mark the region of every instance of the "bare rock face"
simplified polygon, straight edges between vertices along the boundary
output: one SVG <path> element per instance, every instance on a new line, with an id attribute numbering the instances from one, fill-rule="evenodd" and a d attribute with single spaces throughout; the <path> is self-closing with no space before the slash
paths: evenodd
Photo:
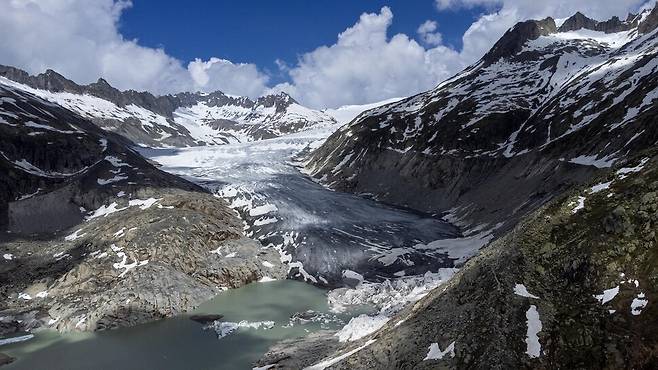
<path id="1" fill-rule="evenodd" d="M 506 32 L 503 36 L 482 59 L 490 63 L 492 63 L 501 58 L 512 56 L 520 51 L 525 43 L 531 40 L 534 40 L 541 36 L 545 36 L 558 31 L 553 18 L 549 17 L 541 21 L 533 20 L 517 23 L 514 27 Z"/>
<path id="2" fill-rule="evenodd" d="M 576 14 L 569 18 L 559 27 L 558 32 L 563 32 L 576 31 L 581 29 L 585 29 L 607 33 L 614 33 L 627 31 L 638 26 L 638 21 L 637 17 L 629 17 L 626 21 L 622 21 L 616 16 L 606 21 L 600 22 L 587 17 L 578 11 Z"/>

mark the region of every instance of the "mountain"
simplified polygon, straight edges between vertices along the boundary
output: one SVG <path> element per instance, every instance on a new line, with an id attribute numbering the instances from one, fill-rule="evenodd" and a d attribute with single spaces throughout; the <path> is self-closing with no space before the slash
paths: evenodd
<path id="1" fill-rule="evenodd" d="M 242 223 L 226 203 L 187 181 L 159 170 L 130 148 L 126 138 L 103 130 L 77 114 L 24 90 L 0 83 L 0 253 L 0 293 L 4 297 L 0 303 L 0 335 L 41 327 L 67 331 L 97 330 L 134 325 L 184 312 L 211 298 L 223 289 L 243 285 L 265 276 L 284 276 L 277 252 L 261 250 L 260 244 L 243 236 Z M 268 265 L 267 272 L 261 263 L 270 260 Z"/>
<path id="2" fill-rule="evenodd" d="M 292 361 L 313 353 L 313 344 L 307 344 L 307 352 L 295 355 L 295 348 L 289 348 L 290 358 L 266 358 L 262 364 L 279 364 L 281 368 L 301 368 L 344 356 L 327 369 L 487 369 L 552 368 L 585 369 L 654 368 L 658 357 L 658 339 L 656 335 L 658 308 L 655 304 L 658 291 L 654 282 L 658 278 L 656 228 L 658 220 L 656 192 L 658 188 L 658 151 L 653 148 L 629 161 L 629 167 L 616 167 L 613 172 L 560 196 L 526 218 L 511 232 L 496 241 L 471 260 L 449 281 L 393 317 L 376 333 L 355 341 L 332 345 L 334 350 L 302 363 Z"/>
<path id="3" fill-rule="evenodd" d="M 391 317 L 360 316 L 338 332 L 327 331 L 301 341 L 292 339 L 272 348 L 256 365 L 271 368 L 360 369 L 654 368 L 658 360 L 656 286 L 658 157 L 656 119 L 658 115 L 658 7 L 623 20 L 595 21 L 579 13 L 558 22 L 551 18 L 521 22 L 507 32 L 480 61 L 432 90 L 361 114 L 335 133 L 307 159 L 306 168 L 318 180 L 335 189 L 370 194 L 379 199 L 428 212 L 441 212 L 468 232 L 497 228 L 497 236 L 447 281 Z"/>
<path id="4" fill-rule="evenodd" d="M 356 105 L 347 105 L 343 106 L 333 109 L 325 109 L 323 112 L 334 118 L 339 124 L 345 124 L 350 122 L 358 116 L 364 112 L 378 107 L 396 102 L 401 100 L 404 98 L 392 98 L 377 102 L 368 104 Z"/>
<path id="5" fill-rule="evenodd" d="M 601 170 L 622 162 L 630 155 L 655 144 L 658 137 L 654 118 L 658 112 L 654 99 L 658 97 L 657 42 L 658 10 L 654 9 L 621 21 L 616 18 L 606 22 L 593 21 L 579 13 L 563 21 L 560 28 L 552 18 L 522 22 L 508 31 L 480 61 L 430 91 L 366 112 L 336 132 L 308 160 L 306 168 L 315 177 L 336 190 L 374 194 L 381 200 L 430 212 L 445 212 L 450 219 L 462 224 L 494 226 L 502 222 L 502 230 L 507 230 L 523 216 L 572 186 L 581 183 Z"/>
<path id="6" fill-rule="evenodd" d="M 155 96 L 147 92 L 123 91 L 114 88 L 102 78 L 90 85 L 80 85 L 51 70 L 33 77 L 18 68 L 0 66 L 0 83 L 16 87 L 58 104 L 87 118 L 105 130 L 117 133 L 140 145 L 152 147 L 173 147 L 222 144 L 267 139 L 321 125 L 335 124 L 333 118 L 321 112 L 303 107 L 287 94 L 281 93 L 264 96 L 254 100 L 248 98 L 228 95 L 218 91 L 211 93 L 180 93 L 175 95 Z"/>

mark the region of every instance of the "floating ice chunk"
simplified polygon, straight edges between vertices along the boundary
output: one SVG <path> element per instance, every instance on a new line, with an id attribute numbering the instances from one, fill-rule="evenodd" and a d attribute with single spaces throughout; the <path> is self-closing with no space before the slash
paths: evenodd
<path id="1" fill-rule="evenodd" d="M 526 353 L 529 357 L 534 358 L 538 358 L 541 354 L 541 345 L 539 341 L 538 334 L 542 329 L 542 324 L 540 320 L 539 314 L 535 305 L 531 305 L 526 313 L 527 323 L 527 331 L 526 342 L 527 348 Z"/>
<path id="2" fill-rule="evenodd" d="M 516 284 L 514 288 L 514 294 L 524 297 L 536 299 L 540 298 L 528 292 L 527 288 L 522 284 Z"/>
<path id="3" fill-rule="evenodd" d="M 600 301 L 602 303 L 600 304 L 605 304 L 613 299 L 619 292 L 619 286 L 616 286 L 616 287 L 605 290 L 602 294 L 598 295 L 594 295 L 594 298 Z"/>
<path id="4" fill-rule="evenodd" d="M 23 342 L 31 339 L 34 338 L 34 334 L 28 334 L 26 335 L 8 338 L 4 338 L 0 339 L 0 346 L 16 343 Z"/>
<path id="5" fill-rule="evenodd" d="M 272 328 L 276 325 L 274 321 L 267 321 L 251 322 L 244 320 L 237 323 L 233 322 L 224 322 L 216 321 L 203 328 L 206 329 L 211 329 L 215 331 L 219 340 L 224 337 L 231 334 L 240 328 L 251 329 L 263 329 L 267 330 Z"/>
<path id="6" fill-rule="evenodd" d="M 438 343 L 433 343 L 429 346 L 427 354 L 423 361 L 432 360 L 442 360 L 445 356 L 449 356 L 454 359 L 455 355 L 455 342 L 453 341 L 447 346 L 445 350 L 442 351 L 439 347 Z"/>
<path id="7" fill-rule="evenodd" d="M 259 282 L 269 282 L 276 281 L 276 279 L 266 276 L 263 276 L 260 280 L 259 278 Z"/>

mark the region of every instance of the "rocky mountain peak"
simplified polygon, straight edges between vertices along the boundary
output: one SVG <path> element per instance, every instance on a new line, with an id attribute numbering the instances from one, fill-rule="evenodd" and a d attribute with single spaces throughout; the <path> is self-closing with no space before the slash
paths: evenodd
<path id="1" fill-rule="evenodd" d="M 103 78 L 98 78 L 97 82 L 86 85 L 85 92 L 98 97 L 104 98 L 119 104 L 123 105 L 122 92 L 112 86 Z"/>
<path id="2" fill-rule="evenodd" d="M 534 40 L 541 36 L 545 36 L 557 32 L 557 27 L 554 19 L 550 17 L 540 20 L 530 20 L 518 23 L 512 28 L 505 33 L 502 37 L 484 57 L 483 60 L 489 64 L 493 63 L 502 58 L 511 56 L 519 52 L 527 41 Z"/>
<path id="3" fill-rule="evenodd" d="M 641 34 L 646 34 L 651 32 L 658 27 L 658 6 L 656 6 L 644 17 L 645 14 L 640 15 L 645 18 L 641 22 L 638 26 L 638 32 Z"/>
<path id="4" fill-rule="evenodd" d="M 258 98 L 255 103 L 256 106 L 272 107 L 276 107 L 277 112 L 282 112 L 286 110 L 286 108 L 293 104 L 297 103 L 291 96 L 284 92 L 279 92 L 279 93 L 267 95 Z"/>
<path id="5" fill-rule="evenodd" d="M 636 27 L 638 22 L 636 18 L 630 21 L 622 21 L 619 17 L 615 16 L 608 20 L 603 22 L 595 20 L 586 16 L 582 12 L 578 12 L 569 18 L 559 27 L 558 32 L 563 32 L 576 31 L 581 29 L 585 29 L 607 33 L 613 33 L 627 31 Z M 626 19 L 631 19 L 631 15 Z"/>
<path id="6" fill-rule="evenodd" d="M 80 93 L 81 90 L 79 85 L 72 81 L 66 78 L 62 75 L 51 69 L 47 69 L 45 72 L 40 74 L 35 77 L 35 81 L 38 88 L 44 89 L 55 92 L 59 92 L 63 91 L 67 92 Z"/>

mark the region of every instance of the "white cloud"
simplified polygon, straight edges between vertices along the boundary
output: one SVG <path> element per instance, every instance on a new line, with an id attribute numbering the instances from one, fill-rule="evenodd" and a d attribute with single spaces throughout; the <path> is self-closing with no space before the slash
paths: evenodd
<path id="1" fill-rule="evenodd" d="M 322 46 L 301 56 L 297 65 L 291 68 L 289 72 L 292 83 L 277 86 L 276 89 L 285 90 L 305 104 L 315 107 L 334 107 L 339 105 L 368 103 L 397 96 L 407 96 L 430 88 L 464 66 L 456 51 L 444 46 L 440 46 L 428 50 L 404 34 L 398 34 L 388 38 L 387 31 L 393 20 L 393 14 L 388 7 L 383 7 L 379 13 L 363 14 L 357 23 L 340 34 L 336 43 L 330 46 Z"/>
<path id="2" fill-rule="evenodd" d="M 250 64 L 236 64 L 214 58 L 207 62 L 193 61 L 186 69 L 180 61 L 166 54 L 165 50 L 140 46 L 136 40 L 127 40 L 119 33 L 117 25 L 122 12 L 132 4 L 128 0 L 3 0 L 0 19 L 0 63 L 11 65 L 26 69 L 29 73 L 40 73 L 49 67 L 80 83 L 90 83 L 102 76 L 119 89 L 135 89 L 163 93 L 193 90 L 221 89 L 228 93 L 255 96 L 264 91 L 267 77 Z"/>
<path id="3" fill-rule="evenodd" d="M 212 58 L 207 62 L 197 59 L 189 63 L 188 70 L 194 82 L 196 87 L 203 91 L 209 91 L 220 90 L 228 93 L 240 91 L 239 95 L 253 96 L 258 96 L 264 92 L 268 81 L 268 77 L 260 72 L 254 64 L 236 64 L 224 59 Z"/>
<path id="4" fill-rule="evenodd" d="M 441 33 L 437 32 L 438 26 L 437 21 L 427 20 L 418 27 L 417 32 L 423 42 L 428 45 L 435 46 L 442 44 L 442 37 Z"/>

